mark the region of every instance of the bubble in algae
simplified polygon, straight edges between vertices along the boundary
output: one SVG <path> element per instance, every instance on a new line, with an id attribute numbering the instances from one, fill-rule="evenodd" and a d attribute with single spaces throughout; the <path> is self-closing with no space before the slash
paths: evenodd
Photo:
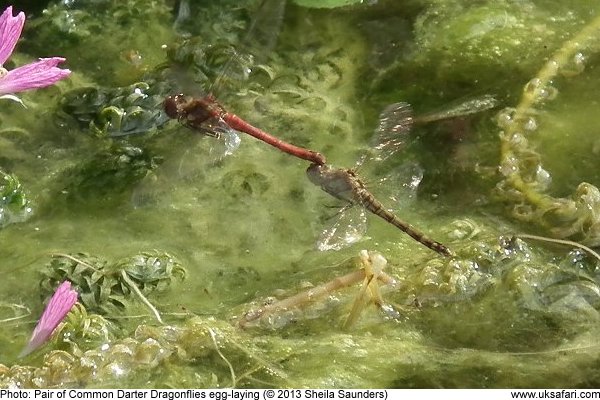
<path id="1" fill-rule="evenodd" d="M 542 84 L 542 83 L 541 79 L 537 78 L 532 78 L 524 87 L 524 92 L 530 94 L 534 94 L 538 91 Z"/>
<path id="2" fill-rule="evenodd" d="M 559 90 L 549 84 L 544 84 L 541 79 L 537 78 L 533 78 L 525 85 L 524 89 L 524 93 L 531 95 L 537 103 L 538 102 L 552 100 L 556 98 Z"/>
<path id="3" fill-rule="evenodd" d="M 481 227 L 474 221 L 470 219 L 460 219 L 452 221 L 452 222 L 446 232 L 447 236 L 452 240 L 462 240 L 471 239 L 481 232 Z"/>
<path id="4" fill-rule="evenodd" d="M 511 126 L 514 122 L 514 118 L 516 111 L 516 109 L 511 107 L 507 107 L 500 111 L 497 115 L 496 120 L 499 127 L 503 128 L 507 128 Z"/>
<path id="5" fill-rule="evenodd" d="M 135 360 L 137 363 L 147 365 L 152 367 L 157 366 L 161 360 L 170 354 L 162 347 L 158 341 L 152 338 L 149 338 L 137 346 L 135 356 Z"/>
<path id="6" fill-rule="evenodd" d="M 526 117 L 522 124 L 523 128 L 528 131 L 535 131 L 537 128 L 538 127 L 536 119 L 532 117 Z"/>
<path id="7" fill-rule="evenodd" d="M 528 142 L 524 135 L 519 132 L 516 132 L 511 135 L 510 140 L 511 145 L 512 145 L 516 147 L 522 146 L 520 147 L 526 147 Z"/>
<path id="8" fill-rule="evenodd" d="M 536 170 L 535 180 L 536 182 L 540 187 L 540 190 L 544 190 L 548 189 L 552 181 L 552 178 L 549 172 L 543 168 L 539 164 Z"/>
<path id="9" fill-rule="evenodd" d="M 584 53 L 578 52 L 564 65 L 561 67 L 560 71 L 563 76 L 570 77 L 578 75 L 585 70 L 585 59 Z"/>
<path id="10" fill-rule="evenodd" d="M 505 158 L 499 168 L 500 173 L 505 176 L 509 176 L 518 172 L 519 170 L 519 160 L 515 157 L 507 157 L 506 160 Z"/>

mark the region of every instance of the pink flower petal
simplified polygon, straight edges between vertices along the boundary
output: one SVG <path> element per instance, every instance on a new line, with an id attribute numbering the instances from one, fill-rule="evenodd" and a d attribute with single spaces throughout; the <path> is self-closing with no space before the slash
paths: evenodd
<path id="1" fill-rule="evenodd" d="M 77 301 L 78 295 L 77 291 L 73 290 L 69 281 L 64 281 L 57 289 L 48 303 L 41 317 L 36 326 L 28 343 L 19 356 L 24 357 L 32 352 L 48 341 L 53 332 L 58 325 L 65 317 Z"/>
<path id="2" fill-rule="evenodd" d="M 66 77 L 70 74 L 70 70 L 55 67 L 66 59 L 57 56 L 52 58 L 42 58 L 38 61 L 14 69 L 10 71 L 0 79 L 0 94 L 16 93 L 27 90 L 49 86 Z"/>
<path id="3" fill-rule="evenodd" d="M 22 11 L 14 18 L 12 14 L 12 6 L 9 6 L 0 16 L 0 65 L 4 64 L 6 60 L 10 57 L 15 47 L 17 42 L 20 37 L 25 20 L 25 15 Z"/>

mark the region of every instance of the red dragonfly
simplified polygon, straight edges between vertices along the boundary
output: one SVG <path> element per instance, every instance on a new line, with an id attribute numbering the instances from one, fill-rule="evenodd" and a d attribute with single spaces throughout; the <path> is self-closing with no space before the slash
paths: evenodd
<path id="1" fill-rule="evenodd" d="M 235 65 L 234 59 L 238 54 L 234 53 L 225 66 L 219 77 L 210 88 L 208 95 L 198 95 L 194 92 L 195 96 L 180 94 L 168 96 L 164 102 L 164 108 L 166 113 L 170 118 L 180 120 L 185 126 L 210 136 L 222 139 L 225 145 L 224 155 L 231 154 L 239 144 L 239 140 L 235 136 L 235 131 L 246 133 L 284 152 L 299 158 L 321 165 L 325 163 L 325 159 L 322 154 L 290 144 L 252 125 L 236 115 L 228 112 L 220 105 L 212 94 L 217 86 L 226 81 L 225 76 L 230 72 L 228 68 Z M 263 0 L 243 42 L 248 43 L 262 43 L 266 47 L 272 47 L 278 32 L 278 26 L 282 23 L 286 0 Z M 178 19 L 186 13 L 187 1 L 182 1 Z M 194 91 L 196 88 L 185 85 L 188 91 Z M 247 75 L 248 71 L 243 74 Z"/>
<path id="2" fill-rule="evenodd" d="M 326 163 L 325 157 L 320 153 L 290 144 L 250 124 L 239 117 L 224 110 L 212 95 L 199 98 L 179 94 L 166 97 L 164 104 L 166 114 L 171 118 L 179 120 L 187 126 L 210 136 L 221 138 L 224 133 L 231 134 L 228 130 L 230 128 L 237 131 L 246 133 L 291 155 L 311 162 L 315 164 L 322 165 Z"/>
<path id="3" fill-rule="evenodd" d="M 249 66 L 252 56 L 240 54 L 228 47 L 224 54 L 228 55 L 228 59 L 217 76 L 204 92 L 198 82 L 186 71 L 179 68 L 173 68 L 170 78 L 177 82 L 181 90 L 185 89 L 191 95 L 177 94 L 166 97 L 163 104 L 165 112 L 170 118 L 176 119 L 194 131 L 219 139 L 207 146 L 208 156 L 202 159 L 212 162 L 220 161 L 224 157 L 232 154 L 240 144 L 239 131 L 248 134 L 284 152 L 319 165 L 325 164 L 325 157 L 320 153 L 299 147 L 284 141 L 252 125 L 241 118 L 225 110 L 211 93 L 223 89 L 231 82 L 235 82 L 233 89 L 249 76 L 250 71 Z M 161 200 L 174 177 L 179 178 L 194 176 L 200 167 L 196 150 L 187 150 L 179 157 L 167 160 L 156 173 L 150 174 L 134 189 L 131 200 L 135 208 Z M 258 10 L 246 36 L 242 41 L 242 47 L 250 48 L 243 43 L 260 43 L 260 48 L 254 52 L 263 53 L 273 47 L 285 9 L 286 0 L 264 0 Z M 181 0 L 177 23 L 189 17 L 188 0 Z"/>

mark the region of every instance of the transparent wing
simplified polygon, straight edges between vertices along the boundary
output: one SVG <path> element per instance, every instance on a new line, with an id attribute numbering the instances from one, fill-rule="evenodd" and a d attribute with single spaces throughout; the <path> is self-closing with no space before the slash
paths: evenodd
<path id="1" fill-rule="evenodd" d="M 366 234 L 367 226 L 367 212 L 362 206 L 347 206 L 342 209 L 334 219 L 332 225 L 327 228 L 322 232 L 320 237 L 317 242 L 317 249 L 321 251 L 340 250 L 357 242 Z"/>
<path id="2" fill-rule="evenodd" d="M 389 199 L 389 205 L 396 210 L 406 207 L 416 198 L 416 194 L 419 186 L 422 181 L 424 174 L 423 168 L 416 161 L 406 161 L 382 178 L 377 181 L 373 188 L 376 193 L 380 195 L 382 200 Z"/>
<path id="3" fill-rule="evenodd" d="M 371 146 L 376 152 L 375 158 L 379 160 L 385 160 L 398 151 L 402 149 L 408 138 L 408 135 L 414 123 L 425 123 L 466 116 L 477 113 L 496 107 L 499 102 L 491 95 L 484 95 L 464 101 L 452 103 L 440 110 L 425 114 L 415 118 L 411 107 L 408 103 L 400 102 L 392 104 L 385 108 L 380 115 L 379 119 L 379 123 L 374 133 Z"/>
<path id="4" fill-rule="evenodd" d="M 167 182 L 162 175 L 161 173 L 149 172 L 134 188 L 131 195 L 131 205 L 135 208 L 142 208 L 146 207 L 157 206 L 166 195 L 167 191 Z"/>
<path id="5" fill-rule="evenodd" d="M 208 123 L 207 128 L 217 140 L 212 140 L 209 149 L 210 158 L 209 161 L 214 163 L 220 161 L 224 158 L 234 153 L 240 145 L 240 138 L 237 132 L 231 128 L 221 119 L 220 119 L 215 122 Z"/>
<path id="6" fill-rule="evenodd" d="M 133 189 L 130 200 L 133 207 L 138 208 L 153 207 L 158 208 L 169 207 L 173 204 L 176 193 L 183 186 L 188 185 L 192 182 L 200 179 L 200 174 L 203 173 L 200 165 L 207 165 L 202 160 L 201 146 L 197 144 L 176 155 L 170 154 L 160 166 L 155 170 L 148 173 Z M 205 143 L 209 139 L 199 141 Z"/>
<path id="7" fill-rule="evenodd" d="M 165 160 L 157 170 L 151 172 L 139 182 L 133 190 L 131 197 L 131 203 L 134 208 L 153 206 L 157 206 L 161 204 L 170 204 L 170 197 L 176 187 L 180 186 L 185 182 L 190 182 L 195 180 L 217 163 L 233 153 L 239 147 L 240 138 L 236 131 L 230 128 L 225 123 L 212 125 L 208 124 L 206 134 L 213 137 L 207 137 L 190 132 L 187 137 L 184 150 L 179 149 L 165 156 Z"/>
<path id="8" fill-rule="evenodd" d="M 243 41 L 242 46 L 251 49 L 255 56 L 258 62 L 263 62 L 267 59 L 267 55 L 271 53 L 275 47 L 281 31 L 284 19 L 286 4 L 286 0 L 263 0 L 255 13 L 250 27 Z"/>
<path id="9" fill-rule="evenodd" d="M 412 109 L 408 103 L 402 102 L 398 102 L 390 105 L 383 110 L 379 118 L 379 124 L 375 130 L 371 145 L 375 152 L 375 158 L 378 160 L 385 160 L 404 147 L 413 123 L 413 116 Z"/>
<path id="10" fill-rule="evenodd" d="M 442 109 L 425 114 L 415 118 L 415 123 L 425 123 L 466 116 L 484 111 L 495 107 L 498 105 L 498 101 L 491 95 L 484 95 L 465 101 L 453 102 Z"/>

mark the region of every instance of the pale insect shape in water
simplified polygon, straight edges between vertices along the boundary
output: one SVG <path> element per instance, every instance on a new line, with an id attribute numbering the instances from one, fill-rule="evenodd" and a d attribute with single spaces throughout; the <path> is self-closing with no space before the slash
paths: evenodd
<path id="1" fill-rule="evenodd" d="M 444 245 L 430 238 L 409 224 L 403 221 L 390 211 L 369 192 L 363 182 L 358 176 L 355 169 L 334 168 L 327 165 L 312 164 L 307 171 L 310 181 L 331 195 L 347 203 L 333 224 L 324 230 L 317 242 L 317 248 L 322 251 L 337 250 L 347 247 L 360 240 L 366 233 L 366 211 L 373 213 L 404 232 L 423 245 L 445 256 L 451 256 L 452 252 Z M 461 117 L 495 107 L 497 101 L 492 97 L 487 95 L 464 102 L 440 112 L 427 114 L 417 118 L 413 118 L 411 107 L 406 103 L 396 103 L 389 106 L 380 114 L 379 124 L 373 138 L 371 155 L 362 157 L 357 165 L 361 165 L 368 159 L 382 161 L 389 158 L 401 149 L 406 142 L 412 126 L 416 123 L 423 123 L 452 118 Z M 389 176 L 379 181 L 390 187 L 402 188 L 404 200 L 410 199 L 414 194 L 423 177 L 423 169 L 413 162 L 406 162 L 396 172 L 396 176 Z M 402 197 L 396 196 L 395 200 Z"/>

